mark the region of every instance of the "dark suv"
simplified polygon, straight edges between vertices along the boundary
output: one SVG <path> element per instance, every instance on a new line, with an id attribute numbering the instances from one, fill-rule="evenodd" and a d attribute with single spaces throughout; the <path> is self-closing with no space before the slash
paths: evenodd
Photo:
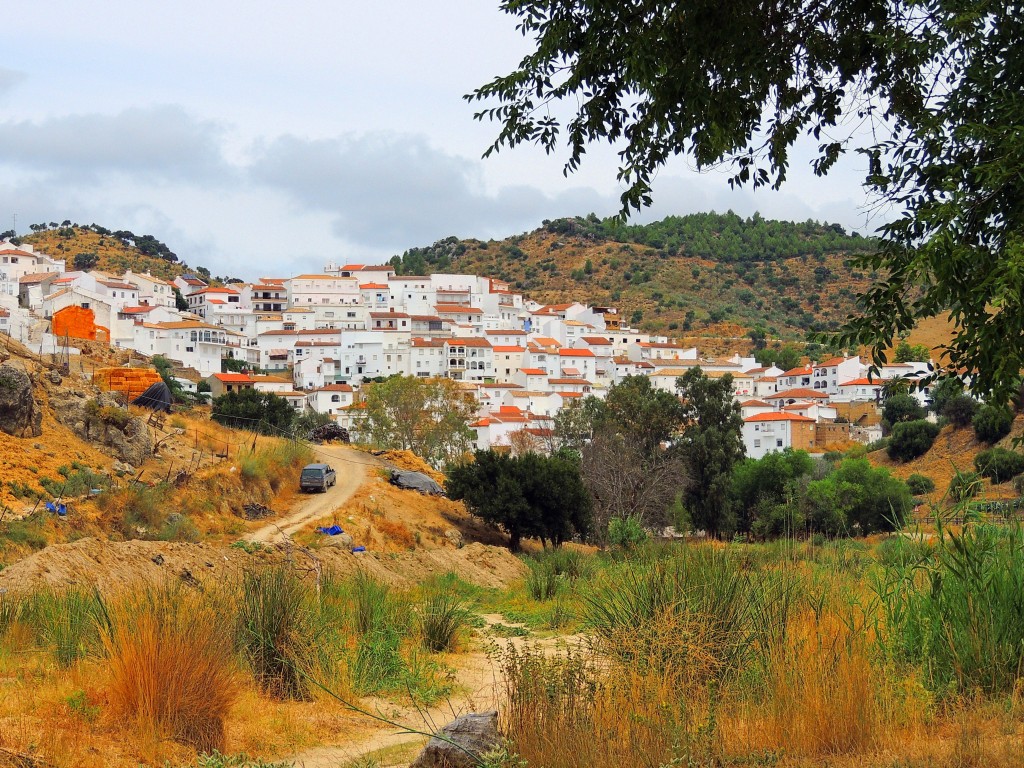
<path id="1" fill-rule="evenodd" d="M 305 491 L 318 491 L 325 492 L 330 487 L 336 485 L 336 472 L 331 466 L 321 463 L 310 464 L 303 468 L 300 477 L 300 490 Z"/>

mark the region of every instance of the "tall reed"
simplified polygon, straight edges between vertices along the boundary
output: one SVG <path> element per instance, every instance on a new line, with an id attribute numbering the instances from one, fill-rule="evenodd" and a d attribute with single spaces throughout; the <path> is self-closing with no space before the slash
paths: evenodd
<path id="1" fill-rule="evenodd" d="M 315 667 L 319 642 L 325 630 L 306 584 L 284 564 L 260 569 L 249 569 L 243 574 L 242 593 L 238 608 L 236 642 L 260 687 L 272 695 L 284 698 L 306 699 L 311 694 L 307 676 Z"/>

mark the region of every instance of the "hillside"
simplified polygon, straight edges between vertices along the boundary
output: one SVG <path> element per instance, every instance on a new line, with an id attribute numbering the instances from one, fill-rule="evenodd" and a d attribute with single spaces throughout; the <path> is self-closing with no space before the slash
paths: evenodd
<path id="1" fill-rule="evenodd" d="M 838 225 L 783 222 L 710 213 L 668 218 L 649 225 L 627 226 L 594 217 L 546 221 L 540 229 L 499 242 L 448 238 L 425 248 L 414 248 L 390 260 L 400 273 L 448 272 L 485 274 L 510 282 L 515 289 L 540 302 L 558 303 L 574 299 L 588 304 L 618 306 L 625 320 L 645 329 L 677 336 L 712 334 L 722 336 L 760 327 L 769 337 L 804 338 L 808 331 L 833 329 L 856 308 L 855 295 L 869 284 L 872 276 L 852 267 L 851 259 L 872 249 L 872 240 L 844 232 Z"/>
<path id="2" fill-rule="evenodd" d="M 96 269 L 115 274 L 119 274 L 130 268 L 135 273 L 147 273 L 168 280 L 193 270 L 164 244 L 149 235 L 139 235 L 121 230 L 114 232 L 98 225 L 80 226 L 76 224 L 67 225 L 32 225 L 33 232 L 20 238 L 24 242 L 30 244 L 39 251 L 55 258 L 65 258 L 68 271 L 76 269 L 75 258 L 81 254 L 94 255 L 96 259 L 86 258 L 87 269 Z M 204 267 L 196 267 L 196 272 L 207 273 Z"/>

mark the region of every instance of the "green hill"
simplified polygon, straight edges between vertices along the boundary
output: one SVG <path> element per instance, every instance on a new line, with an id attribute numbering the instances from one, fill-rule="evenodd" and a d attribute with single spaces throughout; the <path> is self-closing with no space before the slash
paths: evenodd
<path id="1" fill-rule="evenodd" d="M 538 230 L 501 241 L 460 240 L 451 236 L 428 247 L 412 249 L 390 260 L 400 274 L 422 274 L 432 272 L 475 273 L 499 277 L 537 301 L 555 303 L 573 298 L 593 305 L 617 305 L 627 318 L 644 329 L 678 335 L 728 324 L 761 329 L 771 337 L 802 339 L 808 331 L 833 329 L 856 308 L 856 292 L 867 286 L 872 276 L 852 268 L 851 259 L 872 249 L 872 240 L 846 232 L 838 225 L 767 220 L 758 216 L 744 219 L 730 212 L 671 217 L 648 225 L 623 225 L 612 219 L 601 220 L 594 216 L 546 221 Z"/>

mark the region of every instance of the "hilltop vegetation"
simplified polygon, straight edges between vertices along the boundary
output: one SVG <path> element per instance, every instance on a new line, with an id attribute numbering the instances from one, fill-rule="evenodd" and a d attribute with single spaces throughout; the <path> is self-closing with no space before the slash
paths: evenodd
<path id="1" fill-rule="evenodd" d="M 851 257 L 871 251 L 874 241 L 834 225 L 809 221 L 801 223 L 767 220 L 757 215 L 746 220 L 731 212 L 674 216 L 648 225 L 623 225 L 616 219 L 600 219 L 594 215 L 546 221 L 540 229 L 498 242 L 447 238 L 427 247 L 410 249 L 390 262 L 400 274 L 448 272 L 484 274 L 508 281 L 514 288 L 539 301 L 555 303 L 573 299 L 596 305 L 617 305 L 624 314 L 624 319 L 645 329 L 680 334 L 727 321 L 777 337 L 798 338 L 813 330 L 834 330 L 846 315 L 856 311 L 856 295 L 875 276 L 851 269 Z"/>
<path id="2" fill-rule="evenodd" d="M 68 270 L 83 269 L 96 269 L 117 274 L 129 269 L 137 273 L 149 273 L 166 281 L 192 271 L 208 279 L 212 278 L 209 270 L 201 266 L 192 268 L 164 243 L 151 235 L 139 235 L 127 230 L 111 230 L 96 224 L 84 225 L 64 221 L 61 225 L 54 222 L 30 225 L 31 234 L 18 238 L 19 242 L 30 244 L 39 251 L 55 258 L 66 259 Z"/>

